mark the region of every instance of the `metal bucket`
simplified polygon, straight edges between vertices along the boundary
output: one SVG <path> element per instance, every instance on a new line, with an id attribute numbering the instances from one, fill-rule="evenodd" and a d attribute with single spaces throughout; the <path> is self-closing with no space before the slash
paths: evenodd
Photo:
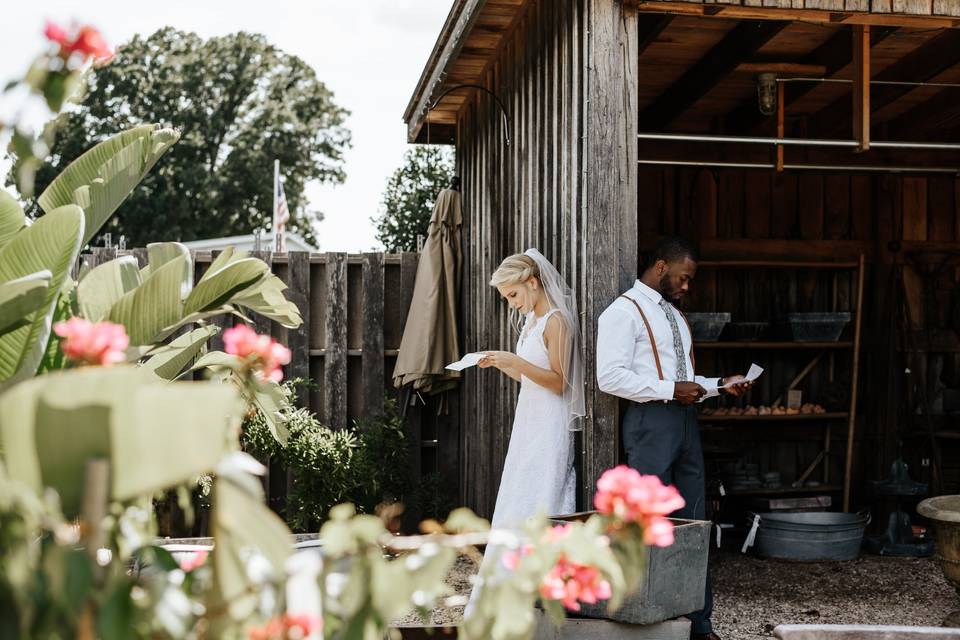
<path id="1" fill-rule="evenodd" d="M 756 514 L 750 519 L 759 518 L 759 524 L 756 534 L 756 548 L 759 555 L 769 558 L 802 561 L 833 561 L 852 560 L 858 557 L 865 530 L 870 520 L 869 513 L 814 512 L 810 513 L 770 513 Z"/>

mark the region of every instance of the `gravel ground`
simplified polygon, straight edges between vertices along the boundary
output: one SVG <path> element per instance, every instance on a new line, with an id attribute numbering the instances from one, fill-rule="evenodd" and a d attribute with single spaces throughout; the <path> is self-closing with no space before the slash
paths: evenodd
<path id="1" fill-rule="evenodd" d="M 855 561 L 830 563 L 792 563 L 766 560 L 725 553 L 713 566 L 715 600 L 714 625 L 720 637 L 736 640 L 769 637 L 777 624 L 878 624 L 924 626 L 939 626 L 945 617 L 960 606 L 957 592 L 946 583 L 936 562 L 930 559 L 884 558 L 866 555 Z"/>
<path id="2" fill-rule="evenodd" d="M 938 626 L 948 614 L 960 608 L 957 592 L 946 583 L 935 561 L 926 559 L 883 558 L 867 555 L 856 561 L 836 563 L 795 563 L 763 560 L 725 550 L 722 556 L 712 559 L 715 601 L 714 622 L 717 633 L 726 640 L 747 640 L 772 636 L 772 629 L 779 624 L 795 623 L 818 624 L 876 624 Z M 457 594 L 468 595 L 470 588 L 469 578 L 476 570 L 475 563 L 462 555 L 446 579 Z M 456 624 L 461 619 L 463 607 L 433 609 L 430 624 Z M 419 618 L 413 613 L 397 622 L 401 624 L 419 624 Z"/>

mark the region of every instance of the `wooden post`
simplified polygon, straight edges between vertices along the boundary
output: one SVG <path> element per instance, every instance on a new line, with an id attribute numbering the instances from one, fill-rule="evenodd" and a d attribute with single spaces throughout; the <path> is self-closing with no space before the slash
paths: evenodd
<path id="1" fill-rule="evenodd" d="M 592 4 L 585 65 L 587 101 L 584 106 L 585 172 L 582 177 L 587 211 L 585 254 L 583 258 L 587 272 L 587 298 L 583 302 L 586 313 L 584 331 L 586 378 L 589 382 L 583 449 L 583 477 L 579 478 L 581 505 L 587 509 L 602 471 L 617 464 L 619 445 L 619 402 L 616 397 L 601 393 L 595 387 L 597 317 L 621 292 L 630 286 L 637 276 L 638 246 L 637 194 L 638 56 L 638 16 L 635 9 L 616 2 L 600 2 Z"/>
<path id="2" fill-rule="evenodd" d="M 864 263 L 864 257 L 861 253 L 857 274 L 856 312 L 854 328 L 854 340 L 852 360 L 851 389 L 844 480 L 843 509 L 848 512 L 850 504 L 850 494 L 854 439 L 856 419 L 856 409 L 858 393 L 860 345 L 863 309 Z"/>
<path id="3" fill-rule="evenodd" d="M 346 428 L 347 424 L 347 283 L 347 255 L 343 253 L 328 253 L 326 261 L 327 304 L 325 321 L 326 337 L 324 368 L 324 395 L 323 404 L 326 423 L 331 429 L 338 430 Z"/>
<path id="4" fill-rule="evenodd" d="M 785 137 L 785 82 L 777 82 L 777 89 L 776 124 L 776 136 L 781 139 Z M 776 147 L 776 158 L 775 162 L 776 168 L 776 172 L 781 173 L 784 167 L 784 146 L 778 144 Z"/>
<path id="5" fill-rule="evenodd" d="M 382 413 L 384 396 L 384 256 L 380 253 L 364 253 L 363 257 L 362 276 L 363 283 L 362 318 L 362 366 L 363 410 L 366 415 L 378 415 Z"/>
<path id="6" fill-rule="evenodd" d="M 862 152 L 870 149 L 870 86 L 871 72 L 870 55 L 871 49 L 869 25 L 853 25 L 853 61 L 854 71 L 853 94 L 853 131 L 855 140 L 860 144 L 855 151 Z"/>

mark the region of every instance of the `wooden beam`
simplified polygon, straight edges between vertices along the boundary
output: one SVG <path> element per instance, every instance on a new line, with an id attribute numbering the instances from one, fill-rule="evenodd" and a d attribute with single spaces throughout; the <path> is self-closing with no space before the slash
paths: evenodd
<path id="1" fill-rule="evenodd" d="M 931 39 L 896 62 L 874 76 L 873 80 L 908 81 L 922 82 L 927 81 L 960 62 L 960 30 L 947 30 Z M 810 123 L 810 135 L 828 137 L 845 129 L 845 123 L 849 121 L 846 116 L 850 103 L 850 98 L 845 96 L 836 100 L 816 114 Z M 905 85 L 873 85 L 871 92 L 871 109 L 878 111 L 916 88 Z"/>
<path id="2" fill-rule="evenodd" d="M 837 28 L 837 33 L 802 58 L 801 63 L 822 66 L 826 69 L 822 77 L 831 77 L 849 65 L 853 59 L 852 41 L 846 28 Z M 745 133 L 753 131 L 767 120 L 767 116 L 760 113 L 757 107 L 755 97 L 745 100 L 725 117 L 723 131 L 730 133 Z M 785 108 L 787 109 L 817 87 L 818 83 L 795 83 L 787 84 L 785 92 Z M 875 46 L 897 30 L 889 27 L 871 28 L 870 39 L 871 47 Z"/>
<path id="3" fill-rule="evenodd" d="M 867 12 L 840 12 L 827 10 L 746 6 L 690 3 L 662 0 L 626 0 L 625 4 L 632 4 L 641 12 L 655 12 L 689 16 L 780 21 L 784 20 L 813 22 L 829 24 L 868 24 L 874 26 L 912 27 L 925 28 L 951 28 L 960 25 L 960 18 L 936 15 L 915 15 Z"/>
<path id="4" fill-rule="evenodd" d="M 870 81 L 871 77 L 870 40 L 870 25 L 855 25 L 853 31 L 853 46 L 854 70 L 852 99 L 853 127 L 854 139 L 858 141 L 857 152 L 869 151 L 870 143 L 870 108 L 871 90 Z"/>
<path id="5" fill-rule="evenodd" d="M 670 24 L 673 20 L 674 16 L 667 14 L 641 14 L 638 19 L 638 30 L 639 36 L 637 52 L 638 59 L 650 45 L 654 43 L 661 34 Z"/>
<path id="6" fill-rule="evenodd" d="M 823 64 L 812 64 L 781 62 L 750 62 L 746 63 L 742 63 L 736 67 L 735 72 L 752 73 L 776 73 L 779 77 L 792 76 L 824 76 L 827 72 L 827 66 Z"/>
<path id="7" fill-rule="evenodd" d="M 885 123 L 886 137 L 892 140 L 915 140 L 922 137 L 927 132 L 936 132 L 938 140 L 949 141 L 953 139 L 946 135 L 946 130 L 960 119 L 960 87 L 942 89 L 930 99 L 916 106 Z"/>
<path id="8" fill-rule="evenodd" d="M 654 131 L 664 128 L 718 84 L 741 63 L 752 55 L 790 24 L 786 22 L 742 21 L 734 27 L 696 63 L 687 70 L 683 75 L 640 114 L 640 122 L 644 123 L 644 129 Z"/>

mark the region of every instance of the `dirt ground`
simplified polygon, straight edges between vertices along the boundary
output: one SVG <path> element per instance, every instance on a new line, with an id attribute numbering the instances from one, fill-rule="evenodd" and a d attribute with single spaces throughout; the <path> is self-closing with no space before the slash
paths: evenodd
<path id="1" fill-rule="evenodd" d="M 796 623 L 819 624 L 884 624 L 938 626 L 948 614 L 960 608 L 960 598 L 955 590 L 947 584 L 934 560 L 863 556 L 857 561 L 833 563 L 794 563 L 764 560 L 725 550 L 723 554 L 711 560 L 714 581 L 715 609 L 713 618 L 716 632 L 726 640 L 748 640 L 772 636 L 772 629 L 779 624 Z M 461 557 L 446 580 L 458 594 L 469 595 L 470 577 L 476 570 L 469 558 Z M 432 613 L 431 624 L 456 624 L 462 616 L 462 607 L 436 608 Z M 414 613 L 402 620 L 406 623 L 420 622 Z"/>

